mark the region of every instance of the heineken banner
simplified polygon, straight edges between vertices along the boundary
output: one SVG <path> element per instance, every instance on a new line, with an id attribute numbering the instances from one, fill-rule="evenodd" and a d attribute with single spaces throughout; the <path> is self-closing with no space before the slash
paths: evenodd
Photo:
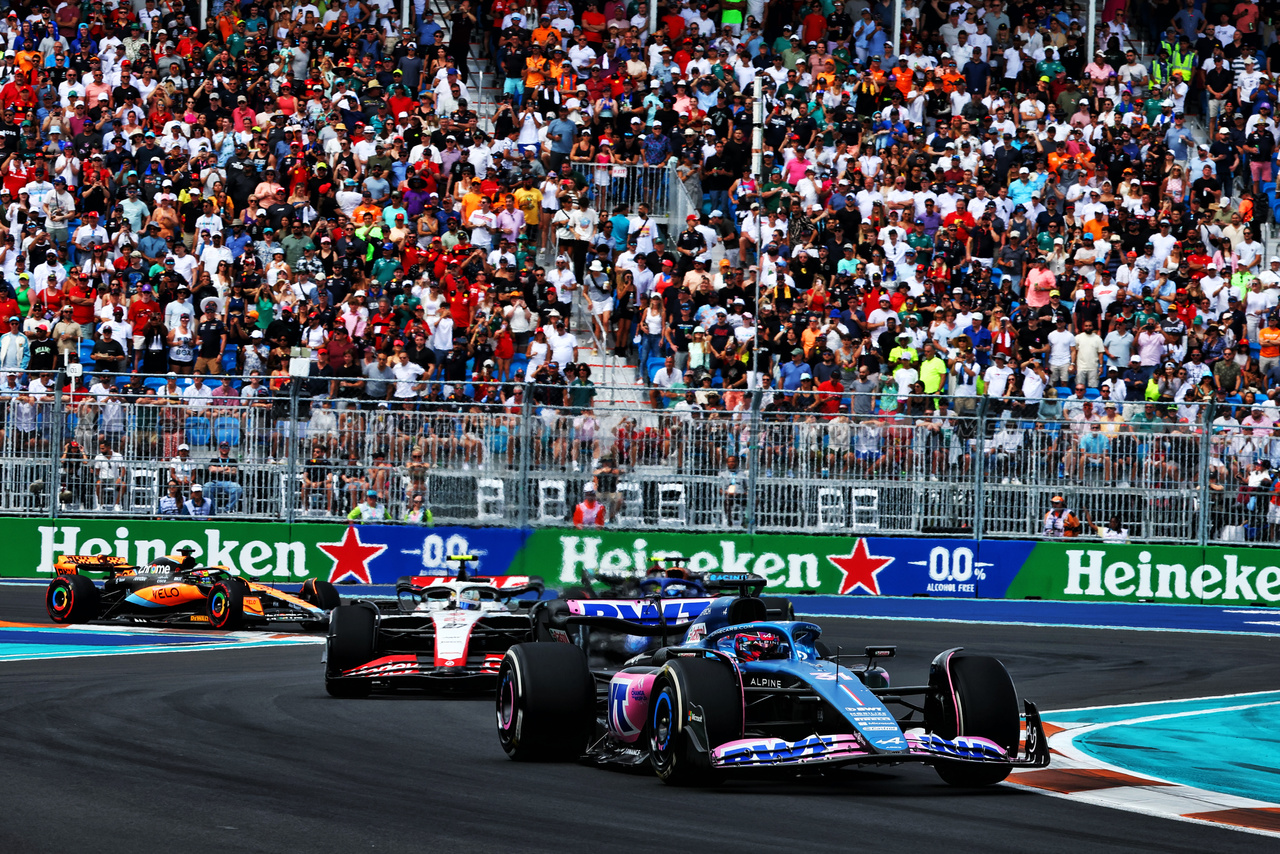
<path id="1" fill-rule="evenodd" d="M 242 522 L 67 519 L 52 520 L 0 519 L 0 529 L 11 546 L 0 576 L 27 577 L 50 574 L 59 554 L 111 554 L 141 565 L 156 557 L 188 548 L 199 563 L 225 566 L 234 572 L 268 582 L 297 583 L 309 578 L 356 583 L 393 583 L 398 576 L 447 572 L 447 555 L 475 553 L 481 560 L 472 570 L 495 574 L 519 573 L 520 548 L 529 534 L 520 530 L 267 523 Z"/>
<path id="2" fill-rule="evenodd" d="M 6 577 L 48 577 L 59 554 L 113 554 L 138 564 L 188 547 L 200 563 L 223 565 L 240 574 L 270 582 L 297 583 L 312 577 L 339 583 L 388 584 L 403 575 L 446 573 L 449 555 L 474 554 L 473 573 L 539 575 L 551 586 L 565 586 L 642 568 L 657 554 L 683 555 L 695 571 L 752 572 L 766 579 L 770 594 L 800 594 L 1065 599 L 1069 600 L 1265 604 L 1280 603 L 1280 549 L 1106 544 L 1089 540 L 1046 542 L 849 536 L 710 534 L 557 529 L 429 528 L 367 525 L 76 519 L 0 519 L 10 553 L 0 571 Z"/>

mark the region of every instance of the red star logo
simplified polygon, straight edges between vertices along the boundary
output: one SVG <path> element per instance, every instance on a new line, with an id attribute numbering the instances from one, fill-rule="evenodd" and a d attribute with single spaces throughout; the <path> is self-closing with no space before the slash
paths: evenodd
<path id="1" fill-rule="evenodd" d="M 387 545 L 362 544 L 356 526 L 349 526 L 340 542 L 317 544 L 318 548 L 326 553 L 334 562 L 328 578 L 330 583 L 336 583 L 349 577 L 364 584 L 372 584 L 368 562 L 381 554 L 387 549 Z"/>
<path id="2" fill-rule="evenodd" d="M 851 553 L 846 556 L 828 556 L 828 560 L 842 572 L 843 576 L 839 591 L 841 595 L 849 594 L 859 587 L 873 595 L 881 595 L 876 575 L 895 561 L 893 557 L 870 556 L 865 538 L 860 538 Z"/>

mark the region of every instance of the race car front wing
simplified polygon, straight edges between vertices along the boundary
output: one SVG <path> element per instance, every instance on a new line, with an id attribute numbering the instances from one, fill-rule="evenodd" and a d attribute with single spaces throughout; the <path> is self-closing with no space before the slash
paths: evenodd
<path id="1" fill-rule="evenodd" d="M 429 654 L 389 654 L 331 676 L 329 680 L 354 681 L 369 681 L 386 688 L 453 689 L 458 690 L 479 689 L 493 686 L 504 655 L 500 653 L 483 653 L 470 656 L 466 661 L 447 665 L 438 664 L 434 656 Z"/>
<path id="2" fill-rule="evenodd" d="M 1011 756 L 1004 748 L 985 738 L 966 736 L 948 739 L 920 730 L 909 730 L 902 735 L 903 744 L 889 750 L 868 747 L 867 739 L 858 734 L 813 735 L 793 742 L 781 739 L 764 737 L 738 739 L 714 747 L 710 752 L 711 766 L 727 769 L 848 764 L 894 764 L 908 762 L 954 761 L 1008 765 L 1020 768 L 1040 768 L 1049 765 L 1048 744 L 1038 712 L 1032 703 L 1024 701 L 1026 726 L 1021 751 Z"/>

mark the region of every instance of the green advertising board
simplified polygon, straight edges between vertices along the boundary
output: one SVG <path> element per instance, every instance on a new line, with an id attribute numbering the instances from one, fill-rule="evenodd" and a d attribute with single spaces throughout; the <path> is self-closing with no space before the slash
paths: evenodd
<path id="1" fill-rule="evenodd" d="M 1119 545 L 1079 541 L 1075 542 L 1037 543 L 1004 594 L 1006 598 L 1038 597 L 1042 599 L 1179 603 L 1215 603 L 1268 604 L 1280 602 L 1280 549 L 1147 545 Z"/>
<path id="2" fill-rule="evenodd" d="M 1089 540 L 1025 541 L 761 534 L 553 529 L 429 528 L 331 523 L 260 523 L 210 520 L 82 519 L 0 519 L 0 535 L 10 544 L 0 577 L 48 577 L 59 554 L 111 554 L 138 564 L 188 547 L 199 563 L 223 565 L 244 576 L 282 584 L 315 578 L 338 582 L 387 584 L 402 575 L 449 572 L 448 554 L 474 554 L 473 573 L 539 576 L 551 587 L 562 587 L 645 568 L 654 556 L 683 555 L 692 571 L 751 572 L 765 579 L 769 594 L 912 596 L 1261 605 L 1280 604 L 1280 549 L 1220 546 L 1116 545 Z"/>
<path id="3" fill-rule="evenodd" d="M 199 563 L 224 565 L 244 576 L 279 582 L 291 582 L 326 576 L 333 562 L 317 545 L 341 539 L 346 526 L 207 521 L 159 521 L 121 518 L 117 519 L 0 519 L 0 529 L 9 545 L 1 575 L 23 577 L 51 574 L 56 556 L 63 554 L 115 555 L 141 565 L 160 555 L 174 554 L 187 547 Z"/>

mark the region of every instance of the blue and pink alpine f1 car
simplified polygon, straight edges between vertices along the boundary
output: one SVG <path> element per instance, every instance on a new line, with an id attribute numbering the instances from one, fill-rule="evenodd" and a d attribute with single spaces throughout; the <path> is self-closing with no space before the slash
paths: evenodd
<path id="1" fill-rule="evenodd" d="M 604 765 L 635 767 L 647 764 L 668 784 L 706 784 L 731 772 L 770 768 L 821 769 L 850 764 L 882 765 L 912 762 L 932 765 L 945 782 L 961 786 L 989 785 L 1003 780 L 1012 769 L 1048 766 L 1048 747 L 1035 705 L 1025 701 L 1025 726 L 1011 678 L 998 659 L 948 650 L 935 657 L 926 686 L 891 687 L 881 662 L 893 657 L 895 647 L 866 647 L 866 662 L 849 667 L 829 653 L 819 639 L 822 629 L 809 621 L 772 621 L 765 603 L 745 589 L 744 595 L 715 598 L 692 622 L 677 626 L 561 611 L 547 616 L 545 642 L 517 644 L 507 651 L 498 672 L 497 719 L 500 742 L 510 758 L 524 760 L 585 760 Z M 598 634 L 652 639 L 650 647 L 618 665 L 616 645 L 599 643 Z M 683 639 L 667 646 L 668 634 Z M 905 710 L 895 716 L 889 705 Z"/>

